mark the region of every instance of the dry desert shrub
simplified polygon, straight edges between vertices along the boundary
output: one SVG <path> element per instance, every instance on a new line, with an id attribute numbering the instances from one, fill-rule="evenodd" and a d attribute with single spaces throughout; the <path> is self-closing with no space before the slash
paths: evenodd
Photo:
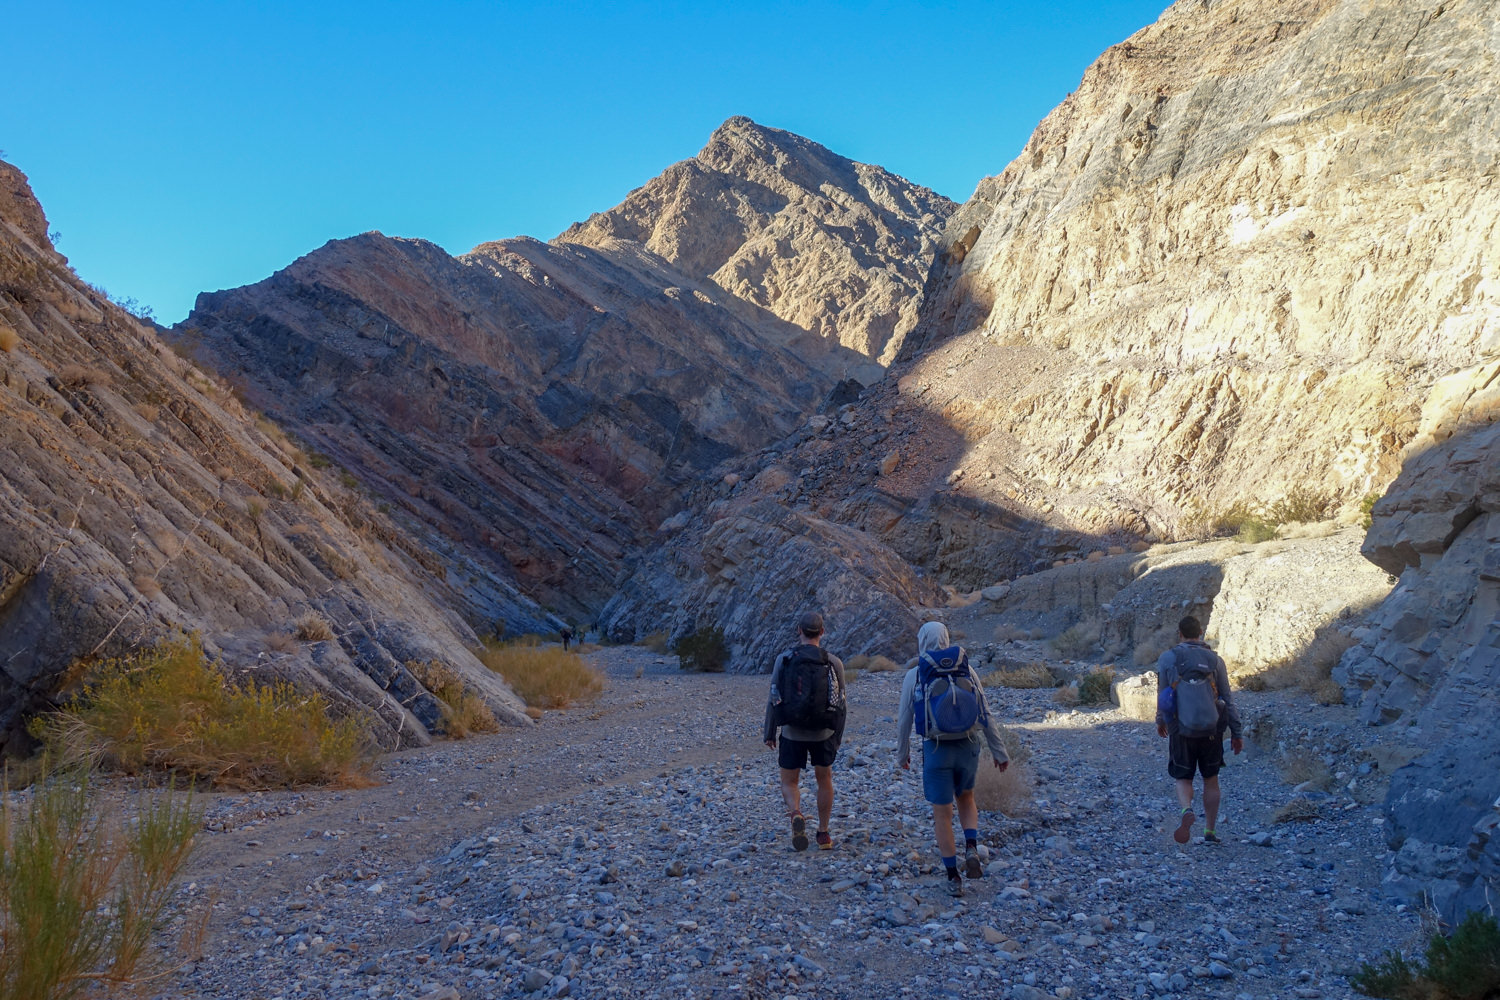
<path id="1" fill-rule="evenodd" d="M 1026 639 L 1030 638 L 1030 633 L 1010 623 L 1006 622 L 997 626 L 994 632 L 994 642 L 1008 642 Z"/>
<path id="2" fill-rule="evenodd" d="M 1307 647 L 1299 653 L 1272 664 L 1240 681 L 1241 685 L 1250 690 L 1282 689 L 1296 687 L 1310 694 L 1322 704 L 1340 704 L 1343 700 L 1343 688 L 1331 679 L 1331 672 L 1346 651 L 1358 643 L 1354 639 L 1335 628 L 1325 628 L 1316 634 Z"/>
<path id="3" fill-rule="evenodd" d="M 134 406 L 135 411 L 148 423 L 155 423 L 160 416 L 161 408 L 158 404 L 143 402 Z"/>
<path id="4" fill-rule="evenodd" d="M 1077 683 L 1072 683 L 1061 686 L 1057 689 L 1053 697 L 1053 701 L 1062 706 L 1069 707 L 1078 705 L 1080 702 L 1079 687 Z"/>
<path id="5" fill-rule="evenodd" d="M 19 344 L 19 335 L 16 330 L 6 325 L 0 325 L 0 350 L 8 353 L 13 351 Z"/>
<path id="6" fill-rule="evenodd" d="M 266 685 L 230 683 L 208 660 L 197 635 L 176 637 L 133 657 L 106 661 L 93 668 L 83 694 L 69 708 L 38 720 L 35 731 L 66 756 L 98 760 L 123 772 L 175 771 L 223 788 L 244 789 L 361 783 L 368 767 L 367 738 L 356 719 L 332 720 L 326 700 L 318 693 L 304 693 L 283 682 Z"/>
<path id="7" fill-rule="evenodd" d="M 671 636 L 666 632 L 656 632 L 646 636 L 639 641 L 639 645 L 655 653 L 662 654 L 667 652 Z"/>
<path id="8" fill-rule="evenodd" d="M 867 663 L 860 668 L 867 671 L 876 673 L 901 671 L 902 666 L 885 655 L 876 655 L 869 658 Z"/>
<path id="9" fill-rule="evenodd" d="M 1332 785 L 1334 778 L 1328 767 L 1320 758 L 1306 751 L 1293 749 L 1283 755 L 1278 764 L 1283 780 L 1292 785 L 1301 785 L 1306 783 L 1314 790 L 1325 791 Z"/>
<path id="10" fill-rule="evenodd" d="M 316 611 L 308 611 L 296 620 L 294 634 L 297 639 L 306 642 L 328 641 L 334 639 L 334 633 L 331 625 L 325 617 Z"/>
<path id="11" fill-rule="evenodd" d="M 59 383 L 65 387 L 72 389 L 81 389 L 93 386 L 108 386 L 111 381 L 110 376 L 105 372 L 97 368 L 74 364 L 65 366 L 57 371 L 56 376 Z"/>
<path id="12" fill-rule="evenodd" d="M 294 653 L 298 647 L 295 637 L 290 633 L 279 631 L 271 634 L 267 637 L 266 644 L 270 650 L 280 653 Z"/>
<path id="13" fill-rule="evenodd" d="M 996 685 L 1010 688 L 1025 689 L 1050 688 L 1056 686 L 1057 680 L 1053 673 L 1045 664 L 1039 662 L 1016 667 L 997 669 L 989 674 L 984 680 L 987 685 Z"/>
<path id="14" fill-rule="evenodd" d="M 1111 692 L 1115 674 L 1113 670 L 1107 667 L 1091 670 L 1079 680 L 1077 687 L 1079 702 L 1085 705 L 1111 704 Z"/>
<path id="15" fill-rule="evenodd" d="M 844 664 L 846 676 L 850 670 L 858 671 L 867 669 L 871 657 L 866 654 L 859 654 L 844 660 Z"/>
<path id="16" fill-rule="evenodd" d="M 463 739 L 474 733 L 493 733 L 499 730 L 499 724 L 489 706 L 463 683 L 462 678 L 446 664 L 438 661 L 409 661 L 406 666 L 422 685 L 442 703 L 442 734 L 453 739 Z"/>
<path id="17" fill-rule="evenodd" d="M 1097 648 L 1101 631 L 1096 623 L 1086 622 L 1079 622 L 1052 639 L 1050 644 L 1062 656 L 1076 659 Z"/>
<path id="18" fill-rule="evenodd" d="M 987 811 L 997 811 L 1011 818 L 1025 810 L 1030 801 L 1032 792 L 1032 782 L 1029 769 L 1025 763 L 1012 761 L 1003 772 L 995 769 L 986 754 L 980 765 L 975 784 L 975 800 L 979 809 Z"/>
<path id="19" fill-rule="evenodd" d="M 513 691 L 529 706 L 539 709 L 564 709 L 575 703 L 591 701 L 603 691 L 606 681 L 602 673 L 587 665 L 576 653 L 551 645 L 543 645 L 533 637 L 511 643 L 489 640 L 476 654 L 485 665 L 503 676 Z"/>
<path id="20" fill-rule="evenodd" d="M 132 822 L 127 822 L 95 791 L 86 768 L 75 766 L 57 771 L 46 764 L 27 796 L 0 795 L 0 996 L 17 1000 L 47 1000 L 84 995 L 111 995 L 161 974 L 160 962 L 150 946 L 175 894 L 175 882 L 190 853 L 201 819 L 190 797 L 170 789 L 141 797 Z"/>

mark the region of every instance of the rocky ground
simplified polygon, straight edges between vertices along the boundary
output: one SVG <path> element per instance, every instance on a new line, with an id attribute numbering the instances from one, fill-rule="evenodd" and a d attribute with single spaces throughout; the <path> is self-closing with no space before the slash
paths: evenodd
<path id="1" fill-rule="evenodd" d="M 1418 941 L 1421 915 L 1380 889 L 1386 857 L 1377 805 L 1381 731 L 1355 726 L 1346 707 L 1319 708 L 1288 692 L 1242 695 L 1253 738 L 1224 774 L 1223 846 L 1171 843 L 1172 786 L 1164 771 L 1164 746 L 1150 726 L 1109 710 L 1059 708 L 1048 691 L 996 689 L 992 703 L 1025 748 L 1023 805 L 981 817 L 987 876 L 954 901 L 943 890 L 918 774 L 893 768 L 898 673 L 862 673 L 851 684 L 851 721 L 838 767 L 833 852 L 793 853 L 779 801 L 773 755 L 758 742 L 765 678 L 679 674 L 674 660 L 629 646 L 594 653 L 611 686 L 595 706 L 549 715 L 536 728 L 385 757 L 372 789 L 213 797 L 186 894 L 194 910 L 211 912 L 201 960 L 179 971 L 162 996 L 265 998 L 578 996 L 583 997 L 893 997 L 911 994 L 1008 997 L 1349 997 L 1343 973 L 1384 950 Z M 1333 791 L 1295 790 L 1281 774 L 1289 754 L 1275 745 L 1332 770 Z"/>

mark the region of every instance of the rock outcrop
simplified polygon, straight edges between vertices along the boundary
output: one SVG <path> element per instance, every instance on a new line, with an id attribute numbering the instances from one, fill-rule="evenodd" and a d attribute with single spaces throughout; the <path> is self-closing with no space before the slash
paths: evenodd
<path id="1" fill-rule="evenodd" d="M 1400 581 L 1370 626 L 1356 634 L 1362 643 L 1346 653 L 1335 674 L 1368 723 L 1404 727 L 1408 742 L 1431 749 L 1394 775 L 1386 803 L 1388 843 L 1396 851 L 1395 877 L 1415 892 L 1427 892 L 1447 917 L 1487 906 L 1500 889 L 1500 742 L 1494 723 L 1500 716 L 1500 361 L 1463 370 L 1439 382 L 1424 412 L 1420 432 L 1408 448 L 1402 473 L 1375 508 L 1364 554 Z"/>
<path id="2" fill-rule="evenodd" d="M 799 328 L 840 344 L 883 366 L 894 358 L 917 319 L 920 296 L 946 220 L 958 206 L 877 166 L 853 162 L 801 136 L 759 125 L 742 116 L 728 119 L 694 158 L 677 163 L 631 194 L 618 206 L 567 229 L 555 242 L 607 248 L 622 240 L 644 247 L 696 281 L 713 284 L 729 302 L 748 302 Z"/>
<path id="3" fill-rule="evenodd" d="M 1442 375 L 1500 350 L 1500 260 L 1493 251 L 1500 208 L 1500 93 L 1493 5 L 1479 2 L 1429 5 L 1311 0 L 1226 4 L 1174 3 L 1157 22 L 1104 53 L 1004 172 L 985 181 L 949 224 L 943 261 L 928 288 L 920 325 L 906 340 L 910 389 L 970 439 L 965 463 L 997 470 L 992 496 L 1012 494 L 1059 526 L 1171 536 L 1196 515 L 1276 500 L 1301 486 L 1347 504 L 1393 479 L 1427 393 Z"/>
<path id="4" fill-rule="evenodd" d="M 877 169 L 853 163 L 796 136 L 734 118 L 713 135 L 704 152 L 633 193 L 620 208 L 572 228 L 551 245 L 524 238 L 488 243 L 457 259 L 428 243 L 371 234 L 331 243 L 257 285 L 204 295 L 177 333 L 194 354 L 235 382 L 245 397 L 376 494 L 420 547 L 430 550 L 469 621 L 524 630 L 533 602 L 570 616 L 591 615 L 612 593 L 626 554 L 648 544 L 656 526 L 677 511 L 681 490 L 719 462 L 780 440 L 827 400 L 846 397 L 882 371 L 874 359 L 843 345 L 877 338 L 882 346 L 915 317 L 914 295 L 932 258 L 935 235 L 952 204 Z M 893 325 L 877 337 L 877 320 L 888 315 Z"/>
<path id="5" fill-rule="evenodd" d="M 441 599 L 441 588 L 423 565 L 426 559 L 365 497 L 310 468 L 306 457 L 272 426 L 259 427 L 227 390 L 169 351 L 155 333 L 83 283 L 48 243 L 45 218 L 18 169 L 0 162 L 0 738 L 8 751 L 24 747 L 23 723 L 63 694 L 72 664 L 90 657 L 125 654 L 176 630 L 196 630 L 234 673 L 262 680 L 286 679 L 321 690 L 346 711 L 362 712 L 383 747 L 425 743 L 443 708 L 406 667 L 407 662 L 441 660 L 452 667 L 506 722 L 527 724 L 523 706 L 500 679 L 474 659 L 475 634 Z M 336 638 L 327 641 L 295 642 L 296 621 L 307 613 L 323 616 Z"/>

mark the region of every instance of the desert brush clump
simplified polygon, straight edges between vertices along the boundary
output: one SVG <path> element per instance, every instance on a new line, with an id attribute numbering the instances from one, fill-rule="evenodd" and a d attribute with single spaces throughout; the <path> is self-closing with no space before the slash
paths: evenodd
<path id="1" fill-rule="evenodd" d="M 564 709 L 575 703 L 591 701 L 603 691 L 606 683 L 603 674 L 586 664 L 578 654 L 553 645 L 544 645 L 534 638 L 529 637 L 512 643 L 488 640 L 476 654 L 487 667 L 503 676 L 513 691 L 533 710 L 549 709 Z"/>
<path id="2" fill-rule="evenodd" d="M 160 974 L 160 960 L 151 950 L 152 938 L 163 924 L 176 892 L 175 883 L 189 855 L 202 820 L 189 795 L 170 789 L 140 795 L 134 816 L 123 817 L 97 793 L 86 765 L 55 769 L 44 761 L 38 778 L 27 793 L 0 793 L 0 996 L 17 1000 L 57 1000 L 81 996 L 108 996 Z"/>
<path id="3" fill-rule="evenodd" d="M 67 709 L 34 720 L 33 729 L 49 745 L 131 774 L 169 770 L 222 788 L 243 789 L 358 783 L 368 766 L 367 737 L 357 718 L 332 719 L 326 699 L 316 692 L 303 692 L 282 681 L 266 685 L 230 682 L 208 659 L 198 636 L 177 636 L 135 656 L 104 661 L 88 670 L 85 690 Z"/>
<path id="4" fill-rule="evenodd" d="M 677 640 L 675 647 L 681 669 L 696 672 L 723 672 L 729 660 L 730 651 L 723 631 L 717 627 L 706 626 Z"/>
<path id="5" fill-rule="evenodd" d="M 1038 662 L 1030 664 L 997 668 L 984 678 L 984 683 L 988 686 L 999 686 L 1018 689 L 1028 689 L 1049 688 L 1057 686 L 1057 679 L 1053 673 L 1044 663 Z"/>
<path id="6" fill-rule="evenodd" d="M 1051 644 L 1060 655 L 1069 658 L 1076 659 L 1097 648 L 1100 637 L 1100 630 L 1097 624 L 1088 622 L 1079 622 L 1052 639 Z"/>
<path id="7" fill-rule="evenodd" d="M 8 353 L 12 352 L 19 344 L 20 340 L 18 332 L 8 325 L 0 324 L 0 351 Z"/>
<path id="8" fill-rule="evenodd" d="M 297 619 L 294 629 L 294 634 L 297 639 L 306 642 L 328 641 L 334 639 L 334 633 L 331 625 L 325 617 L 316 611 L 308 611 Z"/>
<path id="9" fill-rule="evenodd" d="M 1111 691 L 1114 678 L 1114 671 L 1108 667 L 1091 670 L 1080 679 L 1077 688 L 1079 703 L 1085 705 L 1107 704 L 1111 702 Z"/>
<path id="10" fill-rule="evenodd" d="M 649 634 L 638 641 L 639 645 L 655 653 L 662 654 L 667 652 L 671 638 L 668 633 L 663 631 Z"/>
<path id="11" fill-rule="evenodd" d="M 1361 993 L 1384 1000 L 1489 1000 L 1500 995 L 1500 926 L 1493 915 L 1480 911 L 1468 913 L 1449 938 L 1437 933 L 1429 940 L 1424 959 L 1419 963 L 1408 962 L 1400 953 L 1392 951 L 1378 964 L 1365 963 L 1360 970 L 1349 977 L 1350 984 Z"/>
<path id="12" fill-rule="evenodd" d="M 446 664 L 435 661 L 411 661 L 405 665 L 417 679 L 442 705 L 442 734 L 453 739 L 462 739 L 474 733 L 491 733 L 499 731 L 499 724 L 492 711 L 480 696 L 465 685 L 459 674 Z"/>

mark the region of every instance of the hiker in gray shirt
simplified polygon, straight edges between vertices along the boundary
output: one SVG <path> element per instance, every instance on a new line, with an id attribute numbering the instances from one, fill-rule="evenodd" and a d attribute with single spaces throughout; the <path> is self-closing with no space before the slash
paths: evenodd
<path id="1" fill-rule="evenodd" d="M 1203 840 L 1209 844 L 1220 844 L 1216 826 L 1221 797 L 1218 773 L 1224 763 L 1223 731 L 1229 729 L 1233 754 L 1240 754 L 1243 748 L 1241 718 L 1232 696 L 1225 662 L 1202 640 L 1203 628 L 1197 618 L 1188 615 L 1179 622 L 1179 644 L 1163 653 L 1158 662 L 1158 696 L 1157 727 L 1159 736 L 1169 739 L 1169 773 L 1176 781 L 1176 793 L 1181 809 L 1179 824 L 1173 835 L 1175 842 L 1185 845 L 1191 837 L 1195 771 L 1203 776 L 1203 797 L 1206 825 Z M 1187 721 L 1190 683 L 1204 687 L 1207 698 L 1217 699 L 1217 715 L 1210 715 L 1206 728 L 1200 731 L 1190 730 Z"/>
<path id="2" fill-rule="evenodd" d="M 799 773 L 811 762 L 815 775 L 818 824 L 816 839 L 820 851 L 833 848 L 829 826 L 834 796 L 832 768 L 843 734 L 846 704 L 844 670 L 840 659 L 820 647 L 824 626 L 822 615 L 812 611 L 803 615 L 797 625 L 798 644 L 780 654 L 773 667 L 762 738 L 767 746 L 778 751 L 781 790 L 792 827 L 793 848 L 800 852 L 808 848 L 804 816 L 800 807 Z"/>

